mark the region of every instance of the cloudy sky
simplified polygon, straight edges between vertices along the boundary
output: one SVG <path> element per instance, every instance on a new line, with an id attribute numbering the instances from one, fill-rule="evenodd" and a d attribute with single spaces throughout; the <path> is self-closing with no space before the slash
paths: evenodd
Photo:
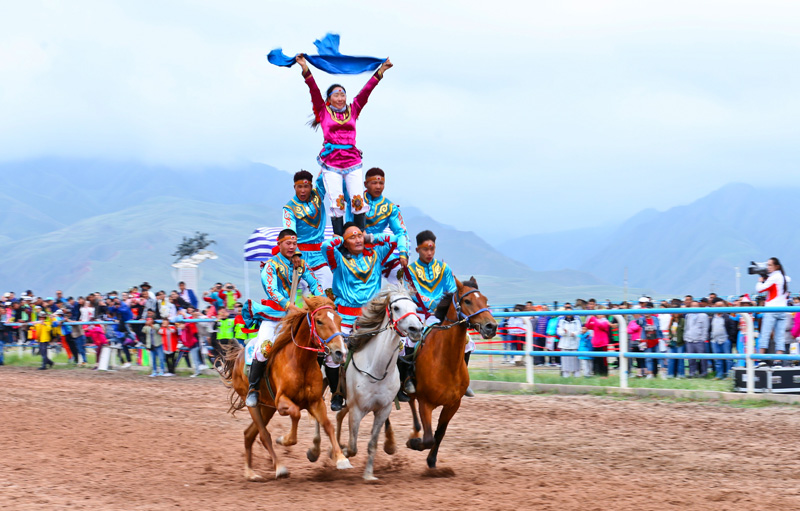
<path id="1" fill-rule="evenodd" d="M 305 126 L 311 109 L 298 67 L 287 69 L 268 65 L 264 54 L 278 46 L 287 53 L 314 52 L 313 41 L 330 31 L 341 34 L 342 53 L 391 57 L 395 66 L 376 89 L 359 122 L 358 144 L 366 166 L 381 166 L 389 173 L 387 195 L 399 203 L 417 205 L 447 224 L 478 232 L 489 239 L 620 221 L 646 207 L 665 208 L 689 202 L 736 180 L 761 185 L 800 184 L 797 165 L 800 154 L 800 3 L 781 1 L 593 1 L 534 2 L 410 1 L 401 2 L 133 1 L 27 1 L 5 2 L 0 29 L 0 161 L 52 156 L 134 160 L 184 167 L 259 161 L 287 170 L 314 169 L 322 134 Z M 314 70 L 321 87 L 338 80 L 353 94 L 369 76 L 332 77 Z"/>

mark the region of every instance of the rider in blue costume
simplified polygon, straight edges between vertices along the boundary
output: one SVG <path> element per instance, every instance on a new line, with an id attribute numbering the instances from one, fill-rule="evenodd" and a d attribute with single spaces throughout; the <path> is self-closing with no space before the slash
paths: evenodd
<path id="1" fill-rule="evenodd" d="M 337 311 L 342 318 L 342 332 L 349 333 L 363 306 L 379 292 L 381 287 L 381 278 L 380 269 L 396 247 L 398 239 L 393 235 L 384 234 L 376 235 L 364 234 L 356 224 L 349 222 L 343 225 L 344 237 L 336 236 L 322 244 L 322 251 L 333 274 L 333 287 L 336 298 Z M 326 373 L 333 393 L 338 383 L 338 366 L 329 359 L 325 361 Z M 343 397 L 337 394 L 332 398 L 331 409 L 336 412 L 343 407 Z M 365 248 L 365 242 L 372 244 L 373 248 Z"/>
<path id="2" fill-rule="evenodd" d="M 323 291 L 314 274 L 297 252 L 297 235 L 292 229 L 283 229 L 278 236 L 279 253 L 266 262 L 261 271 L 262 287 L 269 298 L 256 305 L 249 299 L 242 313 L 250 328 L 258 328 L 258 336 L 251 341 L 255 346 L 255 356 L 249 372 L 249 389 L 246 401 L 246 406 L 255 407 L 258 402 L 258 388 L 265 372 L 267 356 L 277 333 L 277 328 L 284 311 L 296 308 L 294 301 L 296 297 L 291 297 L 292 276 L 296 267 L 300 274 L 300 278 L 306 283 L 312 295 L 323 296 Z"/>
<path id="3" fill-rule="evenodd" d="M 308 267 L 315 272 L 320 285 L 324 289 L 331 286 L 331 275 L 324 258 L 320 252 L 321 245 L 325 237 L 325 228 L 327 220 L 324 203 L 324 185 L 320 176 L 317 181 L 317 189 L 312 186 L 313 175 L 309 172 L 302 169 L 294 175 L 294 185 L 295 195 L 283 208 L 282 228 L 296 231 L 297 237 L 298 251 Z"/>
<path id="4" fill-rule="evenodd" d="M 408 266 L 409 239 L 407 230 L 399 206 L 383 196 L 385 184 L 385 174 L 382 169 L 375 167 L 367 170 L 364 184 L 366 192 L 365 198 L 368 206 L 368 210 L 365 215 L 353 215 L 347 195 L 345 190 L 346 207 L 345 220 L 354 222 L 364 233 L 376 235 L 383 234 L 387 226 L 397 239 L 397 249 L 400 257 L 388 259 L 382 270 L 384 276 L 389 277 L 391 272 L 398 264 L 404 269 Z M 322 180 L 318 177 L 317 188 L 324 199 L 326 192 Z M 396 279 L 389 278 L 390 282 L 397 283 Z M 367 248 L 372 248 L 368 243 Z M 360 222 L 365 222 L 362 226 Z"/>
<path id="5" fill-rule="evenodd" d="M 418 260 L 408 266 L 415 287 L 421 298 L 422 304 L 416 296 L 413 297 L 418 306 L 418 312 L 432 314 L 443 297 L 447 293 L 457 293 L 457 286 L 450 267 L 443 261 L 435 260 L 436 236 L 429 229 L 418 233 L 416 237 Z M 413 378 L 409 373 L 407 364 L 400 362 L 398 366 L 401 374 L 401 380 L 404 384 L 398 394 L 398 398 L 402 401 L 408 401 L 407 393 L 416 393 Z M 406 357 L 413 352 L 415 344 L 407 340 L 405 353 Z M 469 354 L 474 348 L 474 343 L 468 341 L 464 360 L 468 362 Z M 426 322 L 430 325 L 437 320 L 431 315 Z M 469 387 L 466 394 L 469 398 L 475 395 Z"/>

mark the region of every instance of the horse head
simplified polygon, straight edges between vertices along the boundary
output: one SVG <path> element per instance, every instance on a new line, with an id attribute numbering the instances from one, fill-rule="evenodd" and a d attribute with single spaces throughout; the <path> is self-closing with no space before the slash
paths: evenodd
<path id="1" fill-rule="evenodd" d="M 318 297 L 308 296 L 305 300 L 308 311 L 306 316 L 313 337 L 322 347 L 326 354 L 330 354 L 334 363 L 344 363 L 347 355 L 347 349 L 344 335 L 341 331 L 341 317 L 336 313 L 333 302 L 326 297 Z"/>
<path id="2" fill-rule="evenodd" d="M 456 279 L 457 291 L 452 297 L 450 306 L 446 316 L 450 319 L 451 312 L 458 318 L 454 321 L 464 320 L 468 322 L 470 326 L 480 333 L 484 339 L 490 339 L 495 336 L 497 329 L 497 322 L 490 312 L 488 306 L 488 300 L 478 289 L 478 285 L 474 277 L 462 282 Z"/>
<path id="3" fill-rule="evenodd" d="M 406 289 L 398 286 L 390 286 L 385 307 L 390 320 L 396 332 L 402 336 L 406 336 L 415 341 L 420 341 L 424 329 L 424 324 L 416 313 L 417 307 L 410 294 Z"/>

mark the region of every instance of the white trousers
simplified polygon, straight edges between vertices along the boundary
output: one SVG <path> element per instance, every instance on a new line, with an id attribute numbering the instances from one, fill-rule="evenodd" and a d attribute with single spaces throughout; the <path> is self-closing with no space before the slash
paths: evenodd
<path id="1" fill-rule="evenodd" d="M 332 287 L 332 273 L 329 267 L 327 265 L 313 271 L 314 275 L 323 290 L 327 289 Z M 309 291 L 307 283 L 301 279 L 299 283 L 299 288 L 305 291 Z"/>
<path id="2" fill-rule="evenodd" d="M 351 209 L 354 214 L 366 213 L 369 208 L 364 198 L 365 194 L 363 182 L 363 173 L 362 169 L 355 170 L 347 174 L 342 175 L 335 172 L 322 169 L 322 175 L 325 185 L 329 210 L 332 217 L 344 217 L 346 206 L 343 189 L 345 185 L 351 202 Z"/>
<path id="3" fill-rule="evenodd" d="M 273 343 L 279 331 L 279 322 L 266 320 L 263 320 L 260 325 L 258 333 L 254 343 L 255 351 L 254 355 L 257 360 L 261 362 L 265 362 L 266 358 L 264 354 L 264 347 L 266 343 Z"/>

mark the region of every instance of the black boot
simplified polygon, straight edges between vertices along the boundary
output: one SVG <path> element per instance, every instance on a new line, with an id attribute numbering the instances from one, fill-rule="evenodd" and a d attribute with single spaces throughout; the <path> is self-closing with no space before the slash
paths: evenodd
<path id="1" fill-rule="evenodd" d="M 258 390 L 261 380 L 264 376 L 266 366 L 267 362 L 261 362 L 256 359 L 255 358 L 249 372 L 249 391 L 245 402 L 246 406 L 253 408 L 257 406 L 259 399 L 259 392 Z"/>
<path id="2" fill-rule="evenodd" d="M 400 379 L 401 385 L 398 391 L 397 395 L 397 399 L 401 402 L 409 402 L 410 400 L 409 396 L 404 390 L 403 385 L 407 377 L 408 373 L 408 364 L 403 361 L 399 357 L 397 363 Z"/>
<path id="3" fill-rule="evenodd" d="M 334 235 L 343 236 L 344 232 L 344 217 L 331 217 L 331 222 Z"/>
<path id="4" fill-rule="evenodd" d="M 339 374 L 340 368 L 338 367 L 332 368 L 325 365 L 325 373 L 328 380 L 332 396 L 331 401 L 331 411 L 339 411 L 343 408 L 344 402 L 344 397 L 340 394 L 336 394 L 339 384 Z"/>
<path id="5" fill-rule="evenodd" d="M 360 213 L 362 214 L 354 214 L 353 221 L 359 228 L 362 232 L 365 232 L 366 224 L 365 213 Z"/>

